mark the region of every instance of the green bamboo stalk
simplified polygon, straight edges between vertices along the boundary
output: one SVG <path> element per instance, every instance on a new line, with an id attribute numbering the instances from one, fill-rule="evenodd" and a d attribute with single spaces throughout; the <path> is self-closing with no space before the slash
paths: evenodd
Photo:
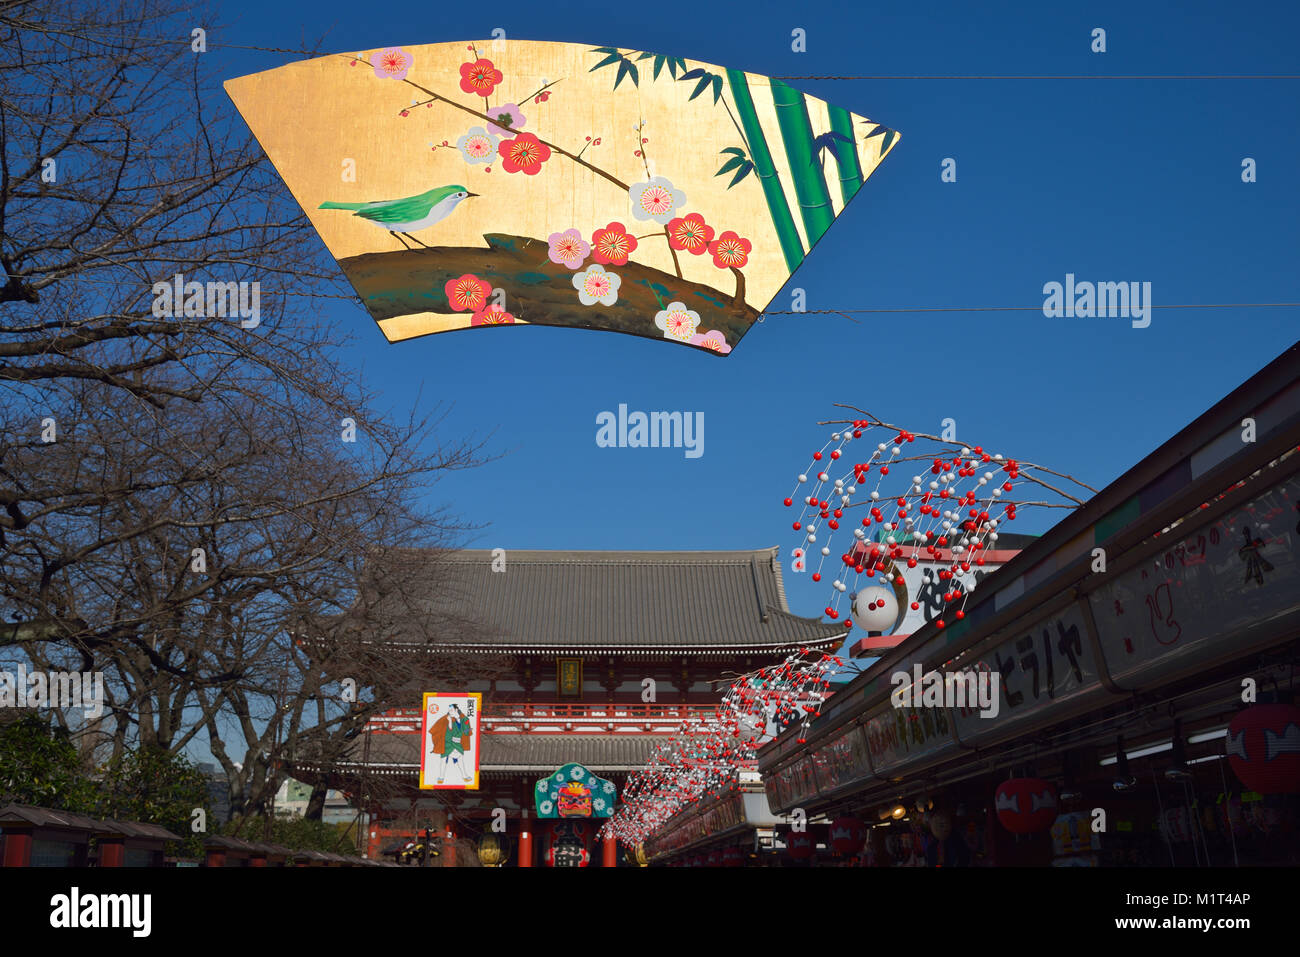
<path id="1" fill-rule="evenodd" d="M 761 127 L 758 121 L 744 72 L 728 68 L 726 72 L 735 106 L 747 141 L 751 160 L 762 186 L 769 210 L 788 269 L 793 272 L 804 259 L 804 251 Z"/>
<path id="2" fill-rule="evenodd" d="M 773 80 L 771 87 L 780 128 L 810 248 L 820 239 L 835 218 L 823 172 L 815 157 L 812 128 L 803 94 L 778 80 Z"/>
<path id="3" fill-rule="evenodd" d="M 846 206 L 863 184 L 863 179 L 852 122 L 852 114 L 840 107 L 828 103 L 828 109 L 832 131 L 846 136 L 850 142 L 837 141 L 835 145 L 836 162 L 839 173 L 840 188 L 843 202 Z"/>

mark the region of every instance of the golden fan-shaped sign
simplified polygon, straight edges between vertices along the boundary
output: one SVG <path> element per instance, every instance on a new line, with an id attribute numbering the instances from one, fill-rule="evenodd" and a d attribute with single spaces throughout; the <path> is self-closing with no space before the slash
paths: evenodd
<path id="1" fill-rule="evenodd" d="M 475 326 L 533 323 L 617 331 L 729 353 L 899 138 L 894 131 L 763 76 L 654 53 L 565 43 L 495 40 L 433 44 L 327 56 L 228 81 L 225 87 L 389 342 Z"/>

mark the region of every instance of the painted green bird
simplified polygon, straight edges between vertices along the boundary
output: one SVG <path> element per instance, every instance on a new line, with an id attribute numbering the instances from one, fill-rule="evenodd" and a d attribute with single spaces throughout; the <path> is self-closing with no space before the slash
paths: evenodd
<path id="1" fill-rule="evenodd" d="M 353 211 L 354 215 L 368 221 L 398 237 L 405 247 L 410 249 L 402 235 L 429 249 L 426 244 L 412 236 L 410 232 L 427 228 L 447 217 L 464 199 L 480 195 L 468 191 L 460 184 L 435 188 L 423 193 L 399 199 L 364 202 L 323 202 L 319 209 L 341 209 Z"/>

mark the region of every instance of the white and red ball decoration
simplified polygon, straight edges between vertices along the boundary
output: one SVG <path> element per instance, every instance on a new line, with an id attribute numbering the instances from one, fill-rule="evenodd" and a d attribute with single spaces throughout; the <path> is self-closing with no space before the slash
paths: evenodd
<path id="1" fill-rule="evenodd" d="M 970 445 L 900 428 L 870 417 L 827 423 L 838 427 L 800 475 L 784 506 L 799 508 L 791 527 L 798 535 L 796 572 L 809 571 L 814 582 L 828 579 L 833 593 L 824 615 L 850 629 L 856 624 L 869 631 L 890 632 L 899 621 L 893 588 L 903 588 L 901 565 L 938 564 L 944 609 L 934 621 L 938 629 L 965 616 L 964 604 L 974 585 L 973 568 L 985 565 L 984 551 L 995 549 L 1002 524 L 1016 519 L 1019 508 L 1035 506 L 1074 508 L 1084 499 L 1052 484 L 1068 482 L 1089 494 L 1095 490 L 1058 473 Z M 1045 499 L 1031 501 L 1013 496 L 1017 487 L 1031 482 Z M 851 611 L 841 607 L 846 593 L 857 595 Z"/>
<path id="2" fill-rule="evenodd" d="M 1037 778 L 1013 778 L 1001 783 L 995 793 L 995 809 L 998 820 L 1006 830 L 1016 834 L 1029 834 L 1049 829 L 1058 815 L 1058 803 L 1055 788 L 1048 781 Z"/>
<path id="3" fill-rule="evenodd" d="M 845 856 L 855 854 L 860 851 L 865 841 L 867 834 L 866 828 L 862 821 L 854 817 L 846 817 L 836 818 L 830 825 L 829 835 L 831 847 L 836 854 Z"/>
<path id="4" fill-rule="evenodd" d="M 838 425 L 784 503 L 801 508 L 793 527 L 799 534 L 794 570 L 820 582 L 825 574 L 834 591 L 825 615 L 851 629 L 855 620 L 869 631 L 890 632 L 900 618 L 899 594 L 905 594 L 901 568 L 937 564 L 946 609 L 934 623 L 940 628 L 964 617 L 964 602 L 974 583 L 972 568 L 984 565 L 983 551 L 996 548 L 999 528 L 1027 506 L 1075 507 L 1082 501 L 1041 477 L 1055 473 L 971 446 L 899 428 L 868 416 Z M 843 659 L 804 648 L 784 660 L 735 679 L 714 712 L 684 718 L 676 734 L 654 749 L 645 766 L 628 776 L 615 816 L 606 820 L 599 834 L 635 847 L 666 827 L 679 812 L 738 790 L 741 772 L 757 770 L 757 750 L 777 735 L 795 728 L 799 745 L 830 693 L 830 677 L 845 665 Z M 1010 492 L 1032 482 L 1047 501 L 1012 499 Z M 811 852 L 811 837 L 799 834 L 796 853 Z M 845 600 L 855 603 L 852 609 L 841 609 Z M 1032 808 L 1027 819 L 1038 820 Z"/>
<path id="5" fill-rule="evenodd" d="M 1233 772 L 1246 787 L 1262 794 L 1286 794 L 1300 792 L 1300 709 L 1292 704 L 1256 704 L 1237 713 L 1229 724 L 1226 745 L 1228 760 Z"/>
<path id="6" fill-rule="evenodd" d="M 734 680 L 716 710 L 684 719 L 676 733 L 653 749 L 645 767 L 630 774 L 624 787 L 616 814 L 603 824 L 599 837 L 612 836 L 627 846 L 635 846 L 668 824 L 676 814 L 702 802 L 711 802 L 738 790 L 741 771 L 757 771 L 757 750 L 785 729 L 797 729 L 802 744 L 805 729 L 819 714 L 829 694 L 830 676 L 844 664 L 844 659 L 803 648 L 780 663 L 755 670 Z"/>
<path id="7" fill-rule="evenodd" d="M 857 593 L 853 606 L 853 621 L 860 627 L 869 632 L 891 633 L 899 619 L 899 605 L 897 597 L 893 589 L 871 586 Z"/>

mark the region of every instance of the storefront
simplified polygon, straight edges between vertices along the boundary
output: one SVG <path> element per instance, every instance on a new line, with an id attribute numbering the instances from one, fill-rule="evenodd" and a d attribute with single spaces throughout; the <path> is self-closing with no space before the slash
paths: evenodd
<path id="1" fill-rule="evenodd" d="M 759 762 L 772 810 L 825 821 L 851 814 L 872 826 L 860 862 L 883 865 L 1229 865 L 1300 863 L 1297 816 L 1300 787 L 1300 711 L 1295 710 L 1300 647 L 1300 347 L 1291 349 L 980 584 L 960 621 L 942 630 L 927 623 L 834 697 L 801 743 L 787 733 L 763 750 Z M 890 695 L 899 689 L 927 692 L 897 708 Z M 974 703 L 952 692 L 979 686 L 990 694 Z"/>

